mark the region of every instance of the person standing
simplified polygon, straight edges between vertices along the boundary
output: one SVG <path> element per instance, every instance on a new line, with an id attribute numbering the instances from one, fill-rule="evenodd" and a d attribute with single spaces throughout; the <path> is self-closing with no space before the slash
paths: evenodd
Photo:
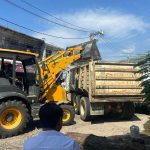
<path id="1" fill-rule="evenodd" d="M 42 125 L 42 131 L 37 135 L 31 138 L 27 139 L 24 143 L 23 149 L 26 150 L 80 150 L 80 148 L 78 144 L 74 139 L 67 136 L 60 132 L 62 125 L 63 111 L 61 107 L 54 103 L 47 103 L 41 107 L 39 113 L 40 120 Z"/>

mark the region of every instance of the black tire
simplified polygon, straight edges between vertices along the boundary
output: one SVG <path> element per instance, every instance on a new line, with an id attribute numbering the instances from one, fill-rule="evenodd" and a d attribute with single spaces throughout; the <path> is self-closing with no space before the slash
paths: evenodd
<path id="1" fill-rule="evenodd" d="M 88 121 L 90 118 L 90 103 L 88 98 L 86 97 L 82 97 L 80 101 L 80 116 L 81 120 L 86 121 Z"/>
<path id="2" fill-rule="evenodd" d="M 133 118 L 135 110 L 134 103 L 132 102 L 125 102 L 122 109 L 121 119 L 129 119 Z"/>
<path id="3" fill-rule="evenodd" d="M 80 95 L 74 95 L 73 100 L 73 105 L 75 110 L 75 114 L 79 115 L 80 113 Z"/>
<path id="4" fill-rule="evenodd" d="M 69 125 L 73 124 L 73 123 L 75 116 L 75 112 L 73 106 L 69 105 L 62 104 L 61 107 L 62 108 L 64 112 L 63 121 L 63 125 Z"/>
<path id="5" fill-rule="evenodd" d="M 23 132 L 29 122 L 30 118 L 30 114 L 28 109 L 27 108 L 25 104 L 20 101 L 15 100 L 11 101 L 9 100 L 5 102 L 2 102 L 0 105 L 0 137 L 3 138 L 11 137 L 17 135 L 18 135 Z M 10 126 L 9 124 L 5 124 L 9 122 L 11 123 L 15 126 Z M 17 120 L 13 118 L 15 118 L 16 116 Z M 20 119 L 20 120 L 18 119 L 19 117 Z"/>

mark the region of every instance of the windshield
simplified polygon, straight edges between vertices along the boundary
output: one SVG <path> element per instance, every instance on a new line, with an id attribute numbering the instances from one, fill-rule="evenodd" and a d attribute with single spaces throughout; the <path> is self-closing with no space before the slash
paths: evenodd
<path id="1" fill-rule="evenodd" d="M 2 56 L 0 53 L 0 85 L 13 85 L 20 89 L 28 94 L 31 92 L 28 92 L 33 90 L 29 90 L 31 86 L 33 86 L 36 82 L 36 77 L 37 69 L 36 65 L 35 58 L 31 56 L 25 56 L 24 58 L 22 54 L 18 55 L 19 54 L 15 55 L 16 54 L 12 55 L 11 53 L 2 53 Z"/>

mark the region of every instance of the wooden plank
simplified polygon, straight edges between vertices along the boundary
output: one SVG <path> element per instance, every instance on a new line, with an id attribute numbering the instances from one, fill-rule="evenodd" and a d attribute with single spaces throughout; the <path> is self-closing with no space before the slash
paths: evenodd
<path id="1" fill-rule="evenodd" d="M 89 83 L 88 88 L 89 100 L 91 103 L 92 99 L 92 93 L 93 95 L 92 90 L 92 73 L 93 71 L 92 66 L 92 62 L 89 62 L 88 69 L 89 67 L 89 75 L 88 80 L 89 78 L 88 85 Z"/>
<path id="2" fill-rule="evenodd" d="M 105 78 L 98 78 L 100 77 L 96 78 L 96 80 L 108 80 L 121 81 L 134 81 L 138 79 L 136 78 L 116 78 L 118 77 L 107 78 L 103 77 Z"/>
<path id="3" fill-rule="evenodd" d="M 98 85 L 97 84 L 96 89 L 142 89 L 142 87 L 141 86 L 131 85 L 102 85 L 104 86 L 100 85 Z"/>
<path id="4" fill-rule="evenodd" d="M 96 83 L 95 70 L 95 62 L 92 63 L 93 69 L 92 79 L 92 83 L 93 95 L 96 91 Z"/>
<path id="5" fill-rule="evenodd" d="M 127 77 L 137 77 L 137 78 L 141 76 L 141 74 L 137 73 L 133 74 L 135 73 L 129 72 L 130 73 L 122 72 L 96 72 L 96 74 L 95 72 L 96 76 L 102 76 L 113 77 L 111 76 L 120 77 L 120 76 Z"/>
<path id="6" fill-rule="evenodd" d="M 135 66 L 135 63 L 124 62 L 120 62 L 106 61 L 103 61 L 99 62 L 95 62 L 96 65 L 115 65 L 128 66 Z"/>
<path id="7" fill-rule="evenodd" d="M 117 70 L 113 69 L 109 68 L 111 69 L 100 69 L 102 70 L 98 69 L 100 70 L 95 69 L 95 72 L 122 72 L 133 73 L 137 73 L 137 71 L 135 70 L 129 70 L 121 69 L 123 70 L 119 69 Z"/>
<path id="8" fill-rule="evenodd" d="M 95 95 L 141 95 L 141 91 L 143 90 L 139 89 L 96 89 Z"/>
<path id="9" fill-rule="evenodd" d="M 87 73 L 86 70 L 86 66 L 84 66 L 84 71 L 83 84 L 83 88 L 86 89 L 86 83 L 87 75 L 86 77 Z"/>
<path id="10" fill-rule="evenodd" d="M 105 86 L 118 85 L 126 85 L 130 86 L 135 85 L 133 86 L 138 86 L 142 83 L 139 81 L 121 81 L 107 80 L 96 80 L 96 86 L 100 86 L 98 85 Z"/>
<path id="11" fill-rule="evenodd" d="M 115 68 L 100 68 L 102 69 L 98 68 L 95 68 L 95 71 L 99 71 L 100 72 L 104 71 L 111 72 L 109 71 L 116 72 L 131 72 L 135 73 L 139 70 L 131 69 L 117 68 L 113 69 Z"/>
<path id="12" fill-rule="evenodd" d="M 143 102 L 144 100 L 143 95 L 138 95 L 140 96 L 132 97 L 131 96 L 125 97 L 119 97 L 121 96 L 117 97 L 102 97 L 96 98 L 91 102 L 95 102 L 93 103 L 98 102 L 103 102 L 101 103 L 108 102 L 125 102 L 129 101 L 134 102 Z"/>
<path id="13" fill-rule="evenodd" d="M 134 66 L 130 66 L 116 65 L 95 65 L 95 68 L 96 70 L 101 69 L 99 70 L 104 69 L 110 69 L 110 68 L 115 70 L 116 69 L 120 69 L 123 70 L 121 69 L 126 70 L 137 70 L 141 69 L 138 67 L 134 68 Z"/>
<path id="14" fill-rule="evenodd" d="M 125 72 L 95 72 L 96 78 L 97 79 L 114 79 L 129 80 L 135 80 L 141 77 L 141 74 L 137 73 L 135 73 L 127 72 L 129 73 Z"/>
<path id="15" fill-rule="evenodd" d="M 79 68 L 79 82 L 78 86 L 80 87 L 77 88 L 81 88 L 83 86 L 81 85 L 82 83 L 81 84 L 82 79 L 82 75 L 81 77 L 82 70 L 83 69 Z"/>

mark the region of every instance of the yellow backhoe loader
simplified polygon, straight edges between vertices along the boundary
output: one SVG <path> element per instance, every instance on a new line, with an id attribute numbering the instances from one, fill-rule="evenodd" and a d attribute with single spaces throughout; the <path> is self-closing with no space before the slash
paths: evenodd
<path id="1" fill-rule="evenodd" d="M 81 57 L 81 53 L 83 49 L 80 46 L 75 48 L 70 48 L 66 50 L 62 50 L 57 52 L 57 53 L 46 58 L 40 62 L 37 61 L 38 55 L 34 53 L 16 50 L 0 49 L 0 137 L 3 138 L 10 137 L 22 133 L 27 126 L 31 119 L 31 118 L 38 117 L 38 113 L 39 109 L 44 103 L 49 102 L 54 102 L 61 106 L 64 112 L 63 121 L 63 125 L 68 125 L 72 123 L 74 119 L 75 114 L 74 109 L 70 103 L 67 99 L 66 93 L 65 89 L 61 85 L 61 79 L 62 73 L 69 65 L 77 60 Z"/>

